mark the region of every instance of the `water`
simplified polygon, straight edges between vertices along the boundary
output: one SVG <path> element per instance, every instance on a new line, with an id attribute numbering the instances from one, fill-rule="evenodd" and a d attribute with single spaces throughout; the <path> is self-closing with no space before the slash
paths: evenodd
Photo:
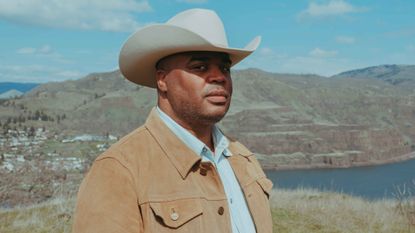
<path id="1" fill-rule="evenodd" d="M 326 191 L 333 191 L 345 193 L 363 197 L 368 199 L 393 198 L 397 193 L 397 188 L 403 189 L 405 185 L 410 192 L 406 196 L 415 196 L 415 159 L 392 164 L 376 166 L 359 167 L 343 169 L 321 169 L 299 170 L 277 171 L 266 171 L 267 175 L 274 183 L 274 187 L 293 189 L 300 187 L 311 188 Z"/>

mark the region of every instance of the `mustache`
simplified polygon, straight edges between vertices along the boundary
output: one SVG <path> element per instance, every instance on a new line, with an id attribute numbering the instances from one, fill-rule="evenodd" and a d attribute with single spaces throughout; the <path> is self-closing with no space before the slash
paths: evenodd
<path id="1" fill-rule="evenodd" d="M 227 98 L 229 98 L 231 95 L 231 93 L 222 87 L 220 86 L 210 86 L 204 91 L 203 96 L 207 97 L 208 96 L 223 96 Z"/>

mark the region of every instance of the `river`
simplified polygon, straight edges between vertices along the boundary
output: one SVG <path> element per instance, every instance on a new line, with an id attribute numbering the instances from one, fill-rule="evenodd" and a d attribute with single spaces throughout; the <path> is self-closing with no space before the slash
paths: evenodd
<path id="1" fill-rule="evenodd" d="M 383 165 L 348 168 L 324 169 L 287 170 L 283 171 L 266 171 L 267 176 L 274 182 L 274 187 L 289 189 L 293 189 L 301 187 L 310 188 L 326 191 L 334 191 L 363 197 L 369 199 L 392 198 L 398 193 L 397 189 L 403 190 L 405 185 L 407 191 L 405 196 L 415 196 L 415 159 L 411 159 L 403 162 Z"/>

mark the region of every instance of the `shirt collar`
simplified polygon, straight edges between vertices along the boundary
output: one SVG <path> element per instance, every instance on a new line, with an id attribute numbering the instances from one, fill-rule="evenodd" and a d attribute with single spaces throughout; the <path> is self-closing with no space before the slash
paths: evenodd
<path id="1" fill-rule="evenodd" d="M 148 117 L 144 126 L 148 131 L 149 133 L 159 145 L 173 165 L 177 170 L 183 179 L 185 179 L 191 170 L 193 166 L 201 161 L 201 156 L 197 154 L 193 151 L 169 129 L 160 116 L 155 108 L 153 108 L 150 113 Z M 247 148 L 238 142 L 234 139 L 227 136 L 226 137 L 229 143 L 228 149 L 230 154 L 231 151 L 233 155 L 240 155 L 249 159 L 252 154 Z M 235 161 L 237 160 L 237 156 L 235 156 Z"/>
<path id="2" fill-rule="evenodd" d="M 215 148 L 215 153 L 218 154 L 223 154 L 223 155 L 228 157 L 232 155 L 232 154 L 228 148 L 229 144 L 229 142 L 227 139 L 218 127 L 214 126 L 213 131 L 213 137 Z"/>
<path id="3" fill-rule="evenodd" d="M 201 141 L 184 128 L 177 123 L 165 113 L 157 106 L 156 108 L 158 113 L 160 117 L 170 130 L 188 146 L 192 150 L 198 155 L 202 156 L 204 148 L 208 149 L 208 147 Z M 215 150 L 215 154 L 220 155 L 222 154 L 226 156 L 230 156 L 233 154 L 228 150 L 229 142 L 219 128 L 215 125 L 213 128 L 213 139 Z"/>

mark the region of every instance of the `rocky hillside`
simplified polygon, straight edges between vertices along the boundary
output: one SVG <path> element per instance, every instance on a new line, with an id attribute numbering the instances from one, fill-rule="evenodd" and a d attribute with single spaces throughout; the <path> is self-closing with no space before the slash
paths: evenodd
<path id="1" fill-rule="evenodd" d="M 10 90 L 0 94 L 0 99 L 8 99 L 22 96 L 24 93 L 14 89 Z"/>
<path id="2" fill-rule="evenodd" d="M 312 75 L 296 75 L 268 73 L 257 69 L 233 71 L 234 91 L 232 107 L 221 125 L 225 132 L 243 142 L 259 156 L 264 166 L 270 168 L 277 167 L 320 166 L 325 167 L 369 164 L 375 161 L 384 161 L 415 151 L 415 89 L 410 86 L 415 84 L 415 66 L 399 66 L 392 65 L 367 68 L 343 73 L 330 78 Z M 89 134 L 122 136 L 143 123 L 149 111 L 155 104 L 155 91 L 149 88 L 137 86 L 123 79 L 118 71 L 107 73 L 95 73 L 79 80 L 44 84 L 37 87 L 18 99 L 3 101 L 0 107 L 0 120 L 4 129 L 26 125 L 39 127 L 69 135 Z M 4 122 L 9 122 L 6 128 Z M 18 119 L 25 119 L 24 123 Z"/>
<path id="3" fill-rule="evenodd" d="M 370 79 L 378 79 L 389 83 L 393 85 L 396 85 L 409 90 L 414 90 L 415 86 L 415 65 L 380 65 L 382 66 L 377 66 L 360 69 L 344 72 L 332 77 L 337 78 L 349 78 Z"/>

